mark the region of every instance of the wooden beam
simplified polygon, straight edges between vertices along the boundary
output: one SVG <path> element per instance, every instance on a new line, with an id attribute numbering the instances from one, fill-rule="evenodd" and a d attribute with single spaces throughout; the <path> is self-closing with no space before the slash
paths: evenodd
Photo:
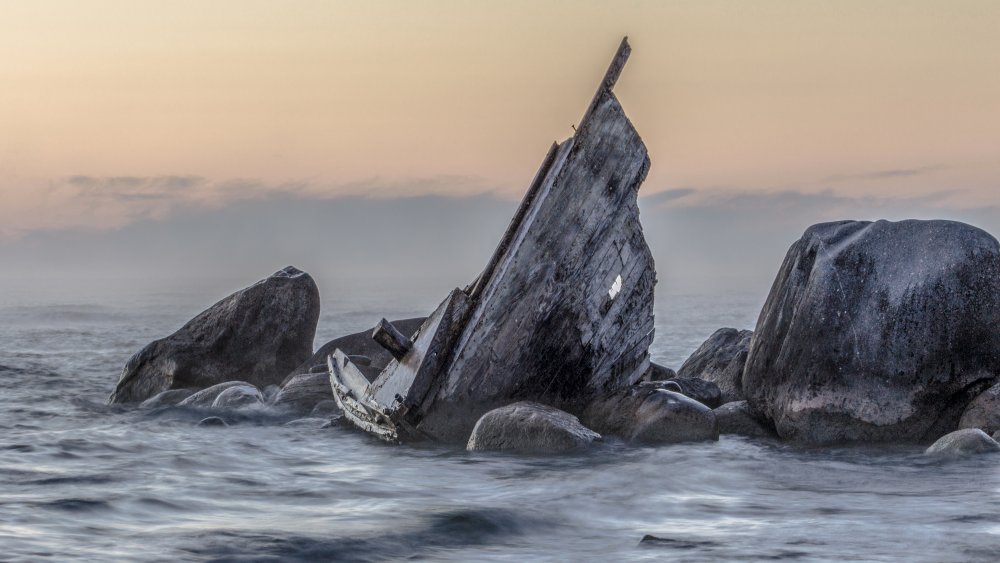
<path id="1" fill-rule="evenodd" d="M 395 359 L 399 360 L 403 358 L 412 346 L 412 342 L 387 320 L 383 318 L 374 329 L 372 335 L 372 339 L 388 351 Z"/>

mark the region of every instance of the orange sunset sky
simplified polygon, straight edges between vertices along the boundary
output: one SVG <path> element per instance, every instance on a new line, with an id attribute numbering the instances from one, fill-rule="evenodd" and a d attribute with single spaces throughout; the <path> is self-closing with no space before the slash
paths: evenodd
<path id="1" fill-rule="evenodd" d="M 114 231 L 138 222 L 163 221 L 191 209 L 216 209 L 277 194 L 324 201 L 346 196 L 385 199 L 428 195 L 489 197 L 514 202 L 520 197 L 551 141 L 570 136 L 621 36 L 628 35 L 635 51 L 615 91 L 649 147 L 653 167 L 642 192 L 681 210 L 741 198 L 785 194 L 862 202 L 918 202 L 923 213 L 942 216 L 996 209 L 1000 198 L 1000 1 L 862 1 L 464 2 L 434 1 L 54 1 L 0 2 L 0 245 L 15 245 L 33 234 L 65 230 Z"/>

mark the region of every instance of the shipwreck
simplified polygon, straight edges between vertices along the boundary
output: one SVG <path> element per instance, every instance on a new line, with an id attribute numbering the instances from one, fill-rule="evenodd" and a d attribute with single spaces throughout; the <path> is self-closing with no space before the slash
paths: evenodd
<path id="1" fill-rule="evenodd" d="M 410 338 L 384 319 L 371 335 L 393 358 L 380 370 L 337 348 L 327 359 L 333 393 L 348 422 L 391 443 L 424 440 L 464 442 L 482 413 L 521 400 L 538 401 L 576 414 L 597 396 L 635 384 L 649 368 L 649 348 L 654 334 L 653 297 L 657 274 L 640 223 L 636 196 L 651 164 L 644 144 L 612 91 L 632 50 L 624 38 L 573 136 L 551 147 L 484 271 L 465 289 L 454 289 Z"/>

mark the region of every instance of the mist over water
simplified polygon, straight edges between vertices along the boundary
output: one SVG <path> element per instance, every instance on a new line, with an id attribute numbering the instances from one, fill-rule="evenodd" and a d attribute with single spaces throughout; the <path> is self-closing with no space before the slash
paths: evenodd
<path id="1" fill-rule="evenodd" d="M 222 414 L 232 424 L 225 428 L 195 426 L 207 413 L 176 408 L 143 410 L 103 404 L 125 360 L 149 341 L 167 335 L 224 294 L 205 287 L 175 292 L 113 291 L 68 294 L 23 288 L 0 298 L 0 559 L 31 561 L 49 556 L 57 560 L 379 560 L 405 558 L 440 560 L 699 560 L 734 559 L 993 560 L 1000 543 L 1000 470 L 991 456 L 944 463 L 926 461 L 917 446 L 807 450 L 727 436 L 715 443 L 629 448 L 612 441 L 586 454 L 552 457 L 483 454 L 433 446 L 387 446 L 339 425 L 325 428 L 316 420 L 286 426 L 292 417 L 265 409 Z M 676 294 L 666 289 L 657 296 L 653 360 L 675 368 L 718 327 L 753 328 L 764 294 Z M 449 287 L 412 290 L 358 286 L 325 297 L 316 343 L 373 326 L 380 317 L 403 318 L 428 313 Z M 639 544 L 647 533 L 663 540 Z"/>

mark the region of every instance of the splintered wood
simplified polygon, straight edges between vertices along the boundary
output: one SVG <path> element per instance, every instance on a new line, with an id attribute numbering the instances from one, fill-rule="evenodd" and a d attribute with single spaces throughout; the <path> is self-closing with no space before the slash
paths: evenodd
<path id="1" fill-rule="evenodd" d="M 330 362 L 334 395 L 345 410 L 361 407 L 363 411 L 347 417 L 363 429 L 393 441 L 424 439 L 452 442 L 465 441 L 479 416 L 491 409 L 520 400 L 542 402 L 576 414 L 597 394 L 634 384 L 649 367 L 648 349 L 653 337 L 653 292 L 656 281 L 654 265 L 638 219 L 637 194 L 650 166 L 646 149 L 612 91 L 631 50 L 625 38 L 573 137 L 552 147 L 488 265 L 467 292 L 455 289 L 421 328 L 410 347 L 398 341 L 390 326 L 379 325 L 379 336 L 397 357 L 371 384 L 350 375 L 350 360 L 343 355 Z"/>

